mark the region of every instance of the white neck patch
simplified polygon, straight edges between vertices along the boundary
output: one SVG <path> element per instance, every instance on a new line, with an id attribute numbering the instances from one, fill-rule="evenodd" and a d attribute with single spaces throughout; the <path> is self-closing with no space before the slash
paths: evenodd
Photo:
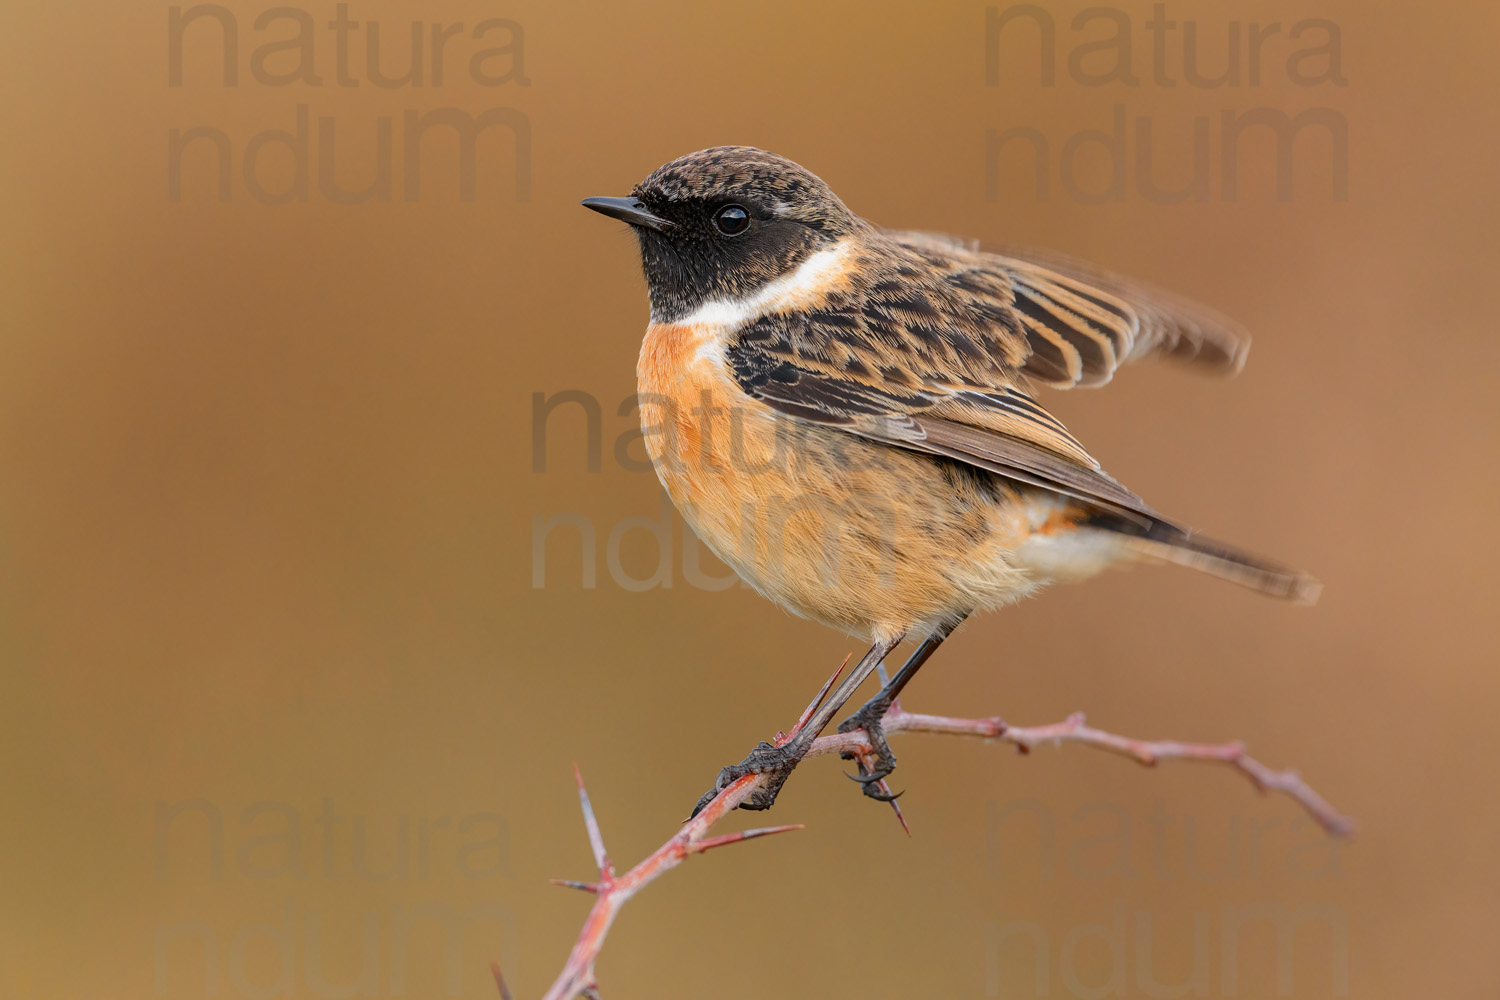
<path id="1" fill-rule="evenodd" d="M 791 273 L 776 279 L 744 297 L 707 300 L 690 314 L 673 323 L 682 325 L 706 326 L 729 331 L 770 313 L 792 309 L 818 302 L 826 291 L 846 270 L 852 244 L 847 240 L 811 255 Z"/>

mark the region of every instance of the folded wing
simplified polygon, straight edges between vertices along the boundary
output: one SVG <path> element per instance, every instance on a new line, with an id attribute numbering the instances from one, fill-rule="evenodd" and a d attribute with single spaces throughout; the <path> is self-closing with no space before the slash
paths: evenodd
<path id="1" fill-rule="evenodd" d="M 1007 297 L 1030 351 L 1022 369 L 1030 378 L 1056 388 L 1089 387 L 1107 384 L 1120 364 L 1152 355 L 1166 356 L 1230 374 L 1242 368 L 1249 349 L 1249 336 L 1238 324 L 1203 306 L 1057 253 L 1009 247 L 992 253 L 979 252 L 976 242 L 928 233 L 894 232 L 885 235 L 897 245 L 941 261 L 952 281 L 976 294 Z"/>

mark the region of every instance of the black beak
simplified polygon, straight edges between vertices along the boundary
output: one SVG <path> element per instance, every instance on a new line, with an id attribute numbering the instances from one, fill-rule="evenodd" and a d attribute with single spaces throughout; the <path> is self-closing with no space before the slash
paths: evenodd
<path id="1" fill-rule="evenodd" d="M 650 228 L 659 232 L 666 232 L 669 226 L 668 222 L 650 213 L 639 199 L 631 197 L 593 197 L 582 200 L 581 205 L 607 216 L 618 219 L 632 225 Z"/>

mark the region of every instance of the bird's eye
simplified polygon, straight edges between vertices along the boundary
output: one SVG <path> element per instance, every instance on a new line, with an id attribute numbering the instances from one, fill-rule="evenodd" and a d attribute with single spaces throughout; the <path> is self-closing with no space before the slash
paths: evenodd
<path id="1" fill-rule="evenodd" d="M 713 218 L 714 224 L 719 232 L 727 236 L 733 236 L 742 233 L 749 227 L 750 219 L 748 212 L 740 205 L 727 205 L 717 211 Z"/>

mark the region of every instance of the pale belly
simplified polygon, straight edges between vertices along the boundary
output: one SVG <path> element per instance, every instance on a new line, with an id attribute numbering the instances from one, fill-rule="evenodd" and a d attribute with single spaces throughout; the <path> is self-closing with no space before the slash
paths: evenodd
<path id="1" fill-rule="evenodd" d="M 790 420 L 745 395 L 727 374 L 713 349 L 712 331 L 678 325 L 654 325 L 648 332 L 638 371 L 644 441 L 662 483 L 690 526 L 716 554 L 758 591 L 791 611 L 867 639 L 903 633 L 1016 600 L 1067 569 L 1068 552 L 1058 574 L 1035 544 L 1065 506 L 1059 499 L 965 467 L 860 439 L 843 431 Z"/>

